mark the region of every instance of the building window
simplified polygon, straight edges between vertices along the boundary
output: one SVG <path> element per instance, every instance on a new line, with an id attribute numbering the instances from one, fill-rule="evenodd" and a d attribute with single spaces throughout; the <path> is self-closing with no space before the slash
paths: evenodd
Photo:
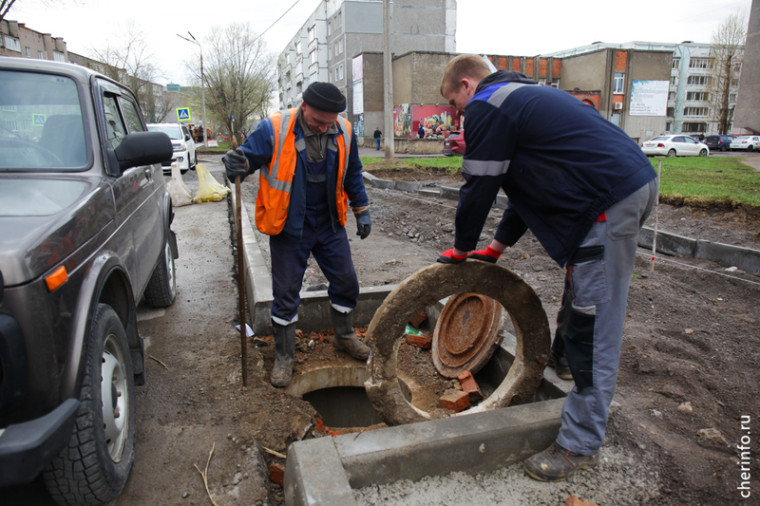
<path id="1" fill-rule="evenodd" d="M 711 66 L 711 58 L 692 58 L 689 62 L 689 68 L 704 69 L 709 69 Z"/>
<path id="2" fill-rule="evenodd" d="M 670 85 L 673 86 L 677 86 L 678 84 L 678 76 L 671 76 L 670 79 Z"/>
<path id="3" fill-rule="evenodd" d="M 686 100 L 703 101 L 709 101 L 709 93 L 707 92 L 688 92 L 687 91 Z"/>
<path id="4" fill-rule="evenodd" d="M 313 26 L 308 29 L 308 37 L 310 42 L 315 40 L 316 38 L 316 31 L 314 26 Z"/>
<path id="5" fill-rule="evenodd" d="M 312 64 L 317 63 L 317 51 L 315 50 L 310 53 L 310 63 Z"/>
<path id="6" fill-rule="evenodd" d="M 301 55 L 302 53 L 302 46 L 301 41 L 298 41 L 296 44 L 296 53 L 297 55 Z"/>
<path id="7" fill-rule="evenodd" d="M 21 52 L 21 47 L 19 39 L 12 37 L 8 35 L 4 35 L 4 44 L 7 49 L 19 52 Z"/>
<path id="8" fill-rule="evenodd" d="M 685 107 L 683 113 L 684 116 L 693 116 L 702 117 L 708 115 L 708 108 L 704 107 Z"/>
<path id="9" fill-rule="evenodd" d="M 343 64 L 341 64 L 335 68 L 334 73 L 334 79 L 337 83 L 337 81 L 342 81 L 344 77 L 344 68 Z"/>
<path id="10" fill-rule="evenodd" d="M 669 122 L 667 123 L 666 124 L 666 132 L 668 132 L 672 131 L 672 124 L 673 123 Z"/>
<path id="11" fill-rule="evenodd" d="M 614 76 L 613 89 L 613 93 L 618 94 L 622 94 L 624 86 L 624 73 L 616 72 Z"/>
<path id="12" fill-rule="evenodd" d="M 700 75 L 690 75 L 687 79 L 687 84 L 692 85 L 706 85 L 710 83 L 710 76 Z"/>
<path id="13" fill-rule="evenodd" d="M 55 61 L 64 62 L 66 61 L 64 53 L 58 51 L 54 51 L 53 54 L 53 58 Z"/>
<path id="14" fill-rule="evenodd" d="M 733 71 L 735 74 L 739 74 L 741 71 L 742 67 L 742 63 L 740 62 L 733 64 Z"/>
<path id="15" fill-rule="evenodd" d="M 672 62 L 671 63 L 671 68 L 674 69 L 678 69 L 680 65 L 680 58 L 673 58 Z"/>
<path id="16" fill-rule="evenodd" d="M 45 54 L 43 51 L 38 51 L 38 55 L 37 58 L 40 59 L 46 59 Z"/>
<path id="17" fill-rule="evenodd" d="M 26 48 L 25 46 L 25 51 L 26 57 L 30 58 L 31 56 L 31 48 L 27 46 Z"/>
<path id="18" fill-rule="evenodd" d="M 332 35 L 332 25 L 333 23 L 331 19 L 327 24 L 327 34 L 328 36 Z"/>
<path id="19" fill-rule="evenodd" d="M 342 38 L 338 41 L 339 53 L 340 54 L 342 54 L 344 51 L 344 42 Z"/>
<path id="20" fill-rule="evenodd" d="M 735 93 L 730 93 L 729 96 L 729 102 L 732 103 L 736 102 L 737 94 Z"/>

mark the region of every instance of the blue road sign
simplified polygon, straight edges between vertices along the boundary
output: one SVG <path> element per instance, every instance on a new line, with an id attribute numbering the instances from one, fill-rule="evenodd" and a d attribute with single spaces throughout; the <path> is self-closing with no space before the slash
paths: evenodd
<path id="1" fill-rule="evenodd" d="M 177 117 L 178 121 L 183 122 L 181 121 L 189 122 L 191 118 L 189 108 L 185 107 L 186 108 L 178 108 L 176 109 L 177 113 Z"/>

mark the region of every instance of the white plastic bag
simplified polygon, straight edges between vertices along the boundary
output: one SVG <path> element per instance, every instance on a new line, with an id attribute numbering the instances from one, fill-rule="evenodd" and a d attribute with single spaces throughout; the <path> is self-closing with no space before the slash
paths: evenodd
<path id="1" fill-rule="evenodd" d="M 178 165 L 176 162 L 171 165 L 171 179 L 167 186 L 174 207 L 178 207 L 192 204 L 192 194 L 190 190 L 184 182 Z"/>

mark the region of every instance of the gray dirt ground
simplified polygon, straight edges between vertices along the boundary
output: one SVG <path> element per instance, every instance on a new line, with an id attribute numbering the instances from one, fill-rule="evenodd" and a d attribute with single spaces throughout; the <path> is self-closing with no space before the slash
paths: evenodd
<path id="1" fill-rule="evenodd" d="M 542 484 L 526 478 L 518 465 L 474 477 L 464 474 L 355 491 L 361 504 L 541 504 L 560 505 L 571 494 L 604 504 L 758 504 L 758 446 L 760 334 L 760 278 L 688 258 L 658 257 L 653 270 L 649 253 L 641 250 L 631 285 L 617 395 L 620 407 L 612 414 L 600 466 L 561 484 Z M 115 505 L 194 505 L 219 504 L 283 504 L 282 488 L 270 480 L 270 465 L 285 463 L 279 456 L 295 440 L 329 435 L 318 423 L 319 413 L 306 401 L 288 396 L 267 383 L 274 355 L 270 336 L 256 336 L 248 341 L 248 387 L 241 388 L 240 334 L 233 328 L 238 319 L 234 248 L 228 207 L 224 201 L 176 208 L 176 225 L 181 255 L 177 262 L 179 296 L 173 307 L 158 312 L 139 307 L 140 331 L 147 341 L 146 385 L 137 389 L 137 458 L 128 486 Z M 353 218 L 349 218 L 348 230 L 359 280 L 365 286 L 396 283 L 435 260 L 440 252 L 452 246 L 454 202 L 371 188 L 373 230 L 364 242 L 356 238 Z M 659 227 L 679 234 L 759 249 L 760 218 L 741 209 L 695 209 L 664 205 L 658 209 Z M 518 273 L 539 294 L 553 330 L 564 272 L 549 259 L 532 236 L 527 235 L 500 260 L 500 264 Z M 298 336 L 295 373 L 316 362 L 343 360 L 321 334 Z M 752 437 L 752 497 L 743 503 L 736 489 L 740 482 L 737 446 L 743 436 Z M 35 483 L 19 495 L 0 494 L 2 504 L 48 504 Z M 414 368 L 430 367 L 429 352 L 407 349 L 402 342 L 400 354 Z M 200 156 L 219 182 L 224 181 L 218 156 Z M 483 233 L 483 246 L 490 239 L 501 212 L 493 212 Z M 324 281 L 315 266 L 306 278 L 305 286 L 319 287 Z M 243 184 L 245 201 L 252 206 L 255 184 L 247 179 Z M 414 174 L 432 184 L 457 184 L 426 173 Z M 191 171 L 183 178 L 195 194 L 198 178 Z M 208 493 L 201 476 L 213 448 L 208 467 Z M 752 433 L 743 431 L 741 422 L 746 421 Z"/>

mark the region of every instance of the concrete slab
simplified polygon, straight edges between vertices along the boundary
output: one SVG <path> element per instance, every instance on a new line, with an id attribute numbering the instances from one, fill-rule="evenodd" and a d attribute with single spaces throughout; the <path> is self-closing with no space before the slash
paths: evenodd
<path id="1" fill-rule="evenodd" d="M 349 502 L 332 502 L 350 496 L 353 501 L 352 489 L 374 484 L 391 483 L 402 479 L 417 480 L 425 476 L 442 475 L 457 471 L 472 473 L 492 471 L 522 460 L 548 446 L 554 439 L 559 428 L 563 398 L 545 401 L 491 411 L 409 424 L 353 434 L 297 442 L 289 445 L 285 481 L 285 500 L 287 505 L 354 504 Z"/>

